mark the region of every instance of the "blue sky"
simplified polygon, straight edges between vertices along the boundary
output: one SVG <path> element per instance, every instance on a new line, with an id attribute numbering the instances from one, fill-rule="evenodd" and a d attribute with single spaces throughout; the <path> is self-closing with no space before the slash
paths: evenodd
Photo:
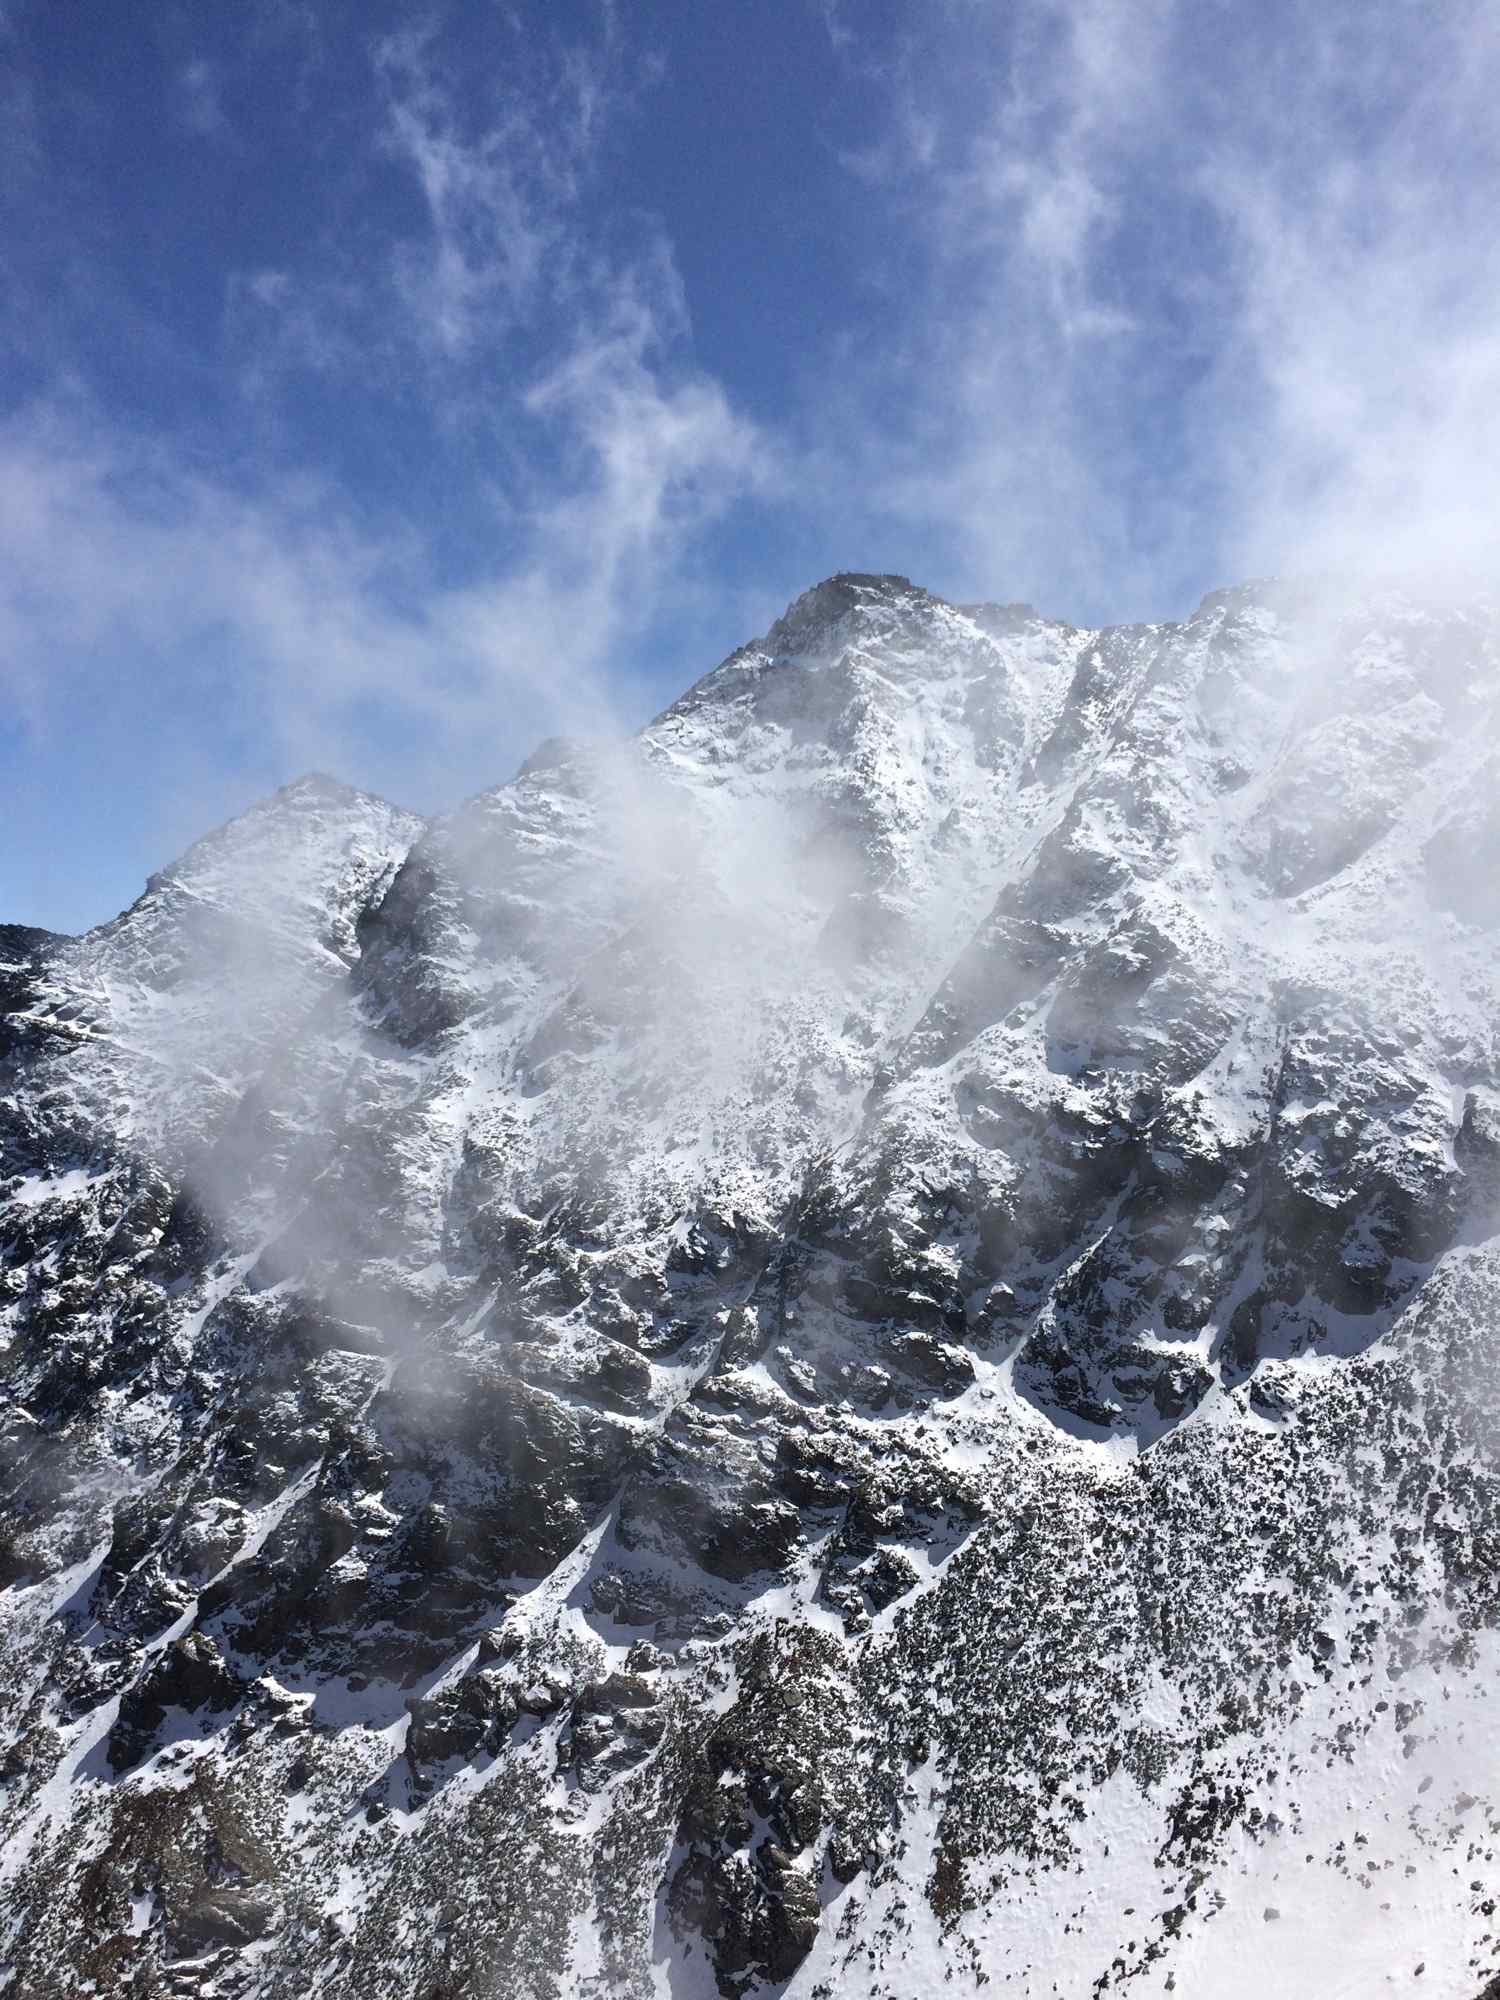
<path id="1" fill-rule="evenodd" d="M 509 775 L 542 732 L 630 728 L 834 568 L 897 568 L 951 597 L 1023 598 L 1078 623 L 1182 615 L 1208 587 L 1275 567 L 1485 565 L 1493 556 L 1500 440 L 1500 243 L 1496 229 L 1500 31 L 1481 5 L 1195 0 L 794 0 L 718 8 L 678 1 L 405 7 L 250 0 L 231 9 L 0 0 L 0 914 L 75 929 L 112 915 L 191 837 L 313 766 L 430 812 Z"/>

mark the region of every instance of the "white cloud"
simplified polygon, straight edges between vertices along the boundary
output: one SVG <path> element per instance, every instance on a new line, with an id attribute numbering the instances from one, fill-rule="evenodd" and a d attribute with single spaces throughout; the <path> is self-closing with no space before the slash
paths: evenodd
<path id="1" fill-rule="evenodd" d="M 1128 10 L 1096 0 L 1074 6 L 1022 0 L 1003 11 L 953 5 L 934 15 L 934 35 L 889 73 L 885 132 L 849 166 L 884 195 L 896 232 L 892 277 L 881 284 L 882 337 L 853 359 L 824 399 L 816 485 L 857 491 L 870 540 L 911 550 L 905 564 L 954 594 L 1028 595 L 1058 614 L 1094 611 L 1109 596 L 1127 616 L 1147 590 L 1135 547 L 1135 497 L 1126 492 L 1124 441 L 1110 434 L 1107 414 L 1127 402 L 1130 345 L 1143 331 L 1134 286 L 1112 252 L 1126 218 L 1126 156 L 1136 134 L 1153 126 L 1154 52 L 1163 34 L 1160 0 Z"/>
<path id="2" fill-rule="evenodd" d="M 1239 116 L 1239 129 L 1213 148 L 1203 185 L 1228 237 L 1231 314 L 1215 383 L 1252 385 L 1230 405 L 1241 427 L 1228 558 L 1250 568 L 1303 566 L 1470 571 L 1492 565 L 1500 529 L 1500 251 L 1492 221 L 1500 180 L 1500 40 L 1489 14 L 1464 3 L 1371 22 L 1365 13 L 1333 8 Z"/>
<path id="3" fill-rule="evenodd" d="M 1500 254 L 1492 224 L 1500 159 L 1500 28 L 1470 0 L 1371 11 L 1343 0 L 1318 8 L 1202 9 L 1173 0 L 1020 0 L 1002 10 L 957 4 L 937 11 L 926 64 L 908 64 L 892 84 L 886 141 L 851 165 L 890 193 L 890 214 L 921 259 L 918 283 L 881 292 L 891 321 L 874 359 L 838 385 L 823 454 L 854 462 L 873 517 L 909 539 L 951 589 L 1034 596 L 1055 612 L 1122 617 L 1179 612 L 1197 589 L 1251 571 L 1327 562 L 1422 563 L 1462 548 L 1471 564 L 1494 544 L 1500 412 Z"/>
<path id="4" fill-rule="evenodd" d="M 641 227 L 626 245 L 589 235 L 575 211 L 578 192 L 608 142 L 607 127 L 653 68 L 618 56 L 610 16 L 590 46 L 532 51 L 526 89 L 506 75 L 465 105 L 430 36 L 413 32 L 381 42 L 374 57 L 381 88 L 369 144 L 413 177 L 422 220 L 372 262 L 360 244 L 314 264 L 246 268 L 231 281 L 226 313 L 244 387 L 262 396 L 274 427 L 275 388 L 291 366 L 358 386 L 386 374 L 439 437 L 460 435 L 481 476 L 468 513 L 494 507 L 496 555 L 453 578 L 421 527 L 373 523 L 322 473 L 210 468 L 189 447 L 131 430 L 82 393 L 43 397 L 0 427 L 0 679 L 34 731 L 67 726 L 97 657 L 154 661 L 158 683 L 145 702 L 183 707 L 205 670 L 226 672 L 254 735 L 275 745 L 284 768 L 317 764 L 373 778 L 394 732 L 403 782 L 431 801 L 500 777 L 544 729 L 608 729 L 639 717 L 612 717 L 607 667 L 650 623 L 707 531 L 737 498 L 764 485 L 773 454 L 715 381 L 686 358 L 687 309 L 668 245 Z"/>
<path id="5" fill-rule="evenodd" d="M 365 385 L 377 382 L 408 406 L 425 410 L 437 436 L 482 433 L 506 445 L 531 379 L 589 327 L 611 317 L 615 294 L 639 294 L 649 273 L 663 333 L 686 334 L 686 311 L 661 240 L 650 223 L 593 198 L 619 128 L 662 77 L 662 65 L 650 51 L 625 44 L 610 6 L 598 10 L 593 34 L 570 42 L 500 10 L 465 42 L 461 75 L 435 15 L 370 44 L 366 168 L 393 168 L 417 203 L 411 212 L 384 200 L 378 233 L 326 224 L 287 267 L 236 270 L 225 287 L 225 327 L 244 389 L 268 405 L 289 374 L 306 372 Z"/>
<path id="6" fill-rule="evenodd" d="M 393 271 L 396 290 L 418 339 L 448 358 L 462 359 L 481 346 L 492 350 L 517 324 L 586 288 L 598 250 L 580 236 L 575 211 L 620 118 L 659 73 L 651 58 L 632 59 L 622 47 L 607 8 L 593 42 L 541 43 L 523 23 L 513 21 L 493 52 L 494 78 L 479 119 L 466 112 L 456 80 L 440 61 L 431 26 L 386 36 L 375 47 L 374 67 L 381 94 L 382 145 L 413 177 L 426 207 L 426 230 L 396 244 Z"/>
<path id="7" fill-rule="evenodd" d="M 617 125 L 657 72 L 608 17 L 591 41 L 511 43 L 488 88 L 462 90 L 434 34 L 407 32 L 379 44 L 367 147 L 416 197 L 409 227 L 239 273 L 227 303 L 234 353 L 268 408 L 285 369 L 393 386 L 439 437 L 458 438 L 492 490 L 498 554 L 455 583 L 416 530 L 371 525 L 321 476 L 231 477 L 55 394 L 0 429 L 0 531 L 9 555 L 0 630 L 9 694 L 40 729 L 77 697 L 54 664 L 123 641 L 180 665 L 197 649 L 231 657 L 288 761 L 369 770 L 360 719 L 372 707 L 411 721 L 413 782 L 443 796 L 445 767 L 497 777 L 537 729 L 601 724 L 612 661 L 692 579 L 693 552 L 737 500 L 774 493 L 841 562 L 882 557 L 957 595 L 1029 596 L 1059 615 L 1122 617 L 1176 613 L 1191 592 L 1251 571 L 1352 560 L 1478 562 L 1494 540 L 1500 437 L 1500 256 L 1490 218 L 1500 151 L 1497 31 L 1468 0 L 1372 16 L 1348 0 L 1256 16 L 1150 0 L 1021 0 L 1006 9 L 940 9 L 929 49 L 901 40 L 876 60 L 852 12 L 829 12 L 833 45 L 886 100 L 888 118 L 850 165 L 890 258 L 865 341 L 810 355 L 808 401 L 769 437 L 690 356 L 690 317 L 668 243 L 597 189 Z"/>
<path id="8" fill-rule="evenodd" d="M 441 798 L 454 765 L 497 778 L 541 730 L 624 727 L 612 714 L 607 671 L 614 650 L 646 627 L 703 529 L 763 474 L 759 439 L 709 378 L 654 369 L 655 320 L 645 299 L 626 318 L 579 339 L 528 400 L 566 442 L 566 473 L 533 496 L 524 538 L 512 561 L 461 585 L 437 586 L 419 536 L 363 529 L 324 482 L 291 479 L 240 492 L 163 447 L 121 430 L 92 407 L 36 407 L 0 428 L 0 676 L 9 702 L 35 731 L 64 726 L 88 693 L 86 660 L 153 658 L 159 679 L 150 701 L 192 700 L 199 673 L 231 669 L 241 704 L 291 764 L 349 768 L 380 753 L 361 733 L 372 707 L 413 731 L 402 745 L 412 783 Z"/>

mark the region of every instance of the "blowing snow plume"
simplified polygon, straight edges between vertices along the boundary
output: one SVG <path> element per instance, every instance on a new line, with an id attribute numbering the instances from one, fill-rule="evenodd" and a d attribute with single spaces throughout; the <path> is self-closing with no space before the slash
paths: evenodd
<path id="1" fill-rule="evenodd" d="M 934 10 L 928 42 L 823 8 L 829 46 L 785 70 L 838 76 L 808 107 L 744 115 L 774 64 L 733 73 L 714 155 L 767 130 L 798 172 L 797 213 L 816 257 L 764 275 L 694 208 L 679 265 L 611 147 L 666 65 L 611 14 L 563 44 L 511 14 L 476 48 L 450 22 L 361 42 L 338 79 L 349 204 L 319 209 L 284 265 L 213 274 L 247 429 L 205 460 L 199 436 L 127 434 L 111 368 L 79 367 L 0 428 L 8 679 L 38 755 L 148 686 L 154 714 L 451 798 L 513 766 L 508 729 L 554 733 L 510 781 L 423 820 L 323 779 L 288 786 L 156 876 L 130 910 L 82 937 L 0 932 L 0 1990 L 245 2000 L 786 2000 L 1006 1991 L 1477 2000 L 1495 1989 L 1499 1831 L 1494 33 L 1469 5 L 1242 16 L 1108 1 Z M 703 627 L 766 630 L 634 735 L 618 719 Z M 229 62 L 186 58 L 173 74 L 180 125 L 231 151 L 246 123 Z M 840 574 L 770 621 L 785 549 L 921 568 L 943 596 L 885 574 Z M 372 434 L 399 465 L 396 492 L 345 489 Z M 90 325 L 141 326 L 75 256 Z M 1172 622 L 1104 623 L 1195 601 L 1206 580 L 1313 572 L 1215 592 Z M 803 211 L 819 162 L 858 196 Z M 197 692 L 206 636 L 234 708 Z"/>
<path id="2" fill-rule="evenodd" d="M 1492 1949 L 1480 1828 L 1500 1812 L 1493 1718 L 1494 1206 L 1500 1143 L 1491 914 L 1477 888 L 1500 684 L 1493 614 L 1403 593 L 1257 585 L 1215 594 L 1185 623 L 1082 631 L 1013 605 L 950 606 L 897 577 L 840 575 L 810 592 L 630 741 L 546 744 L 514 780 L 429 827 L 319 781 L 292 788 L 195 850 L 118 923 L 77 942 L 8 933 L 4 1138 L 8 1970 L 31 1993 L 77 1976 L 224 1992 L 627 1994 L 876 1993 L 1010 1973 L 1022 1993 L 1249 1991 L 1359 1990 L 1394 1964 L 1470 2000 Z"/>

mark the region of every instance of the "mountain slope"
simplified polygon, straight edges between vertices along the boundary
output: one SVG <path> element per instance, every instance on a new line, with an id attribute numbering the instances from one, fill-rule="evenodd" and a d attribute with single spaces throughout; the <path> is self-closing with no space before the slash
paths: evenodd
<path id="1" fill-rule="evenodd" d="M 950 607 L 897 577 L 842 576 L 820 585 L 626 744 L 548 743 L 512 781 L 426 828 L 376 801 L 308 780 L 197 847 L 120 920 L 83 940 L 0 934 L 6 1760 L 0 1770 L 8 1991 L 226 1994 L 904 1994 L 943 1991 L 1366 1994 L 1387 1982 L 1471 2000 L 1495 1969 L 1497 1392 L 1497 624 L 1490 609 L 1262 586 L 1215 594 L 1184 624 L 1079 632 L 1016 606 Z"/>

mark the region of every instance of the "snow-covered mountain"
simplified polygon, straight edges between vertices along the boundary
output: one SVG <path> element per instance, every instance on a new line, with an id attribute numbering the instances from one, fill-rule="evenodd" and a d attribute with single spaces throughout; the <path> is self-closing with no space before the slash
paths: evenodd
<path id="1" fill-rule="evenodd" d="M 1400 592 L 1258 585 L 1215 594 L 1185 623 L 1082 632 L 1013 605 L 949 606 L 897 577 L 839 576 L 813 589 L 629 742 L 548 742 L 513 780 L 432 825 L 321 778 L 301 781 L 195 847 L 118 920 L 81 939 L 0 930 L 0 1993 L 407 1997 L 1031 1995 L 1500 1995 L 1500 1636 L 1500 616 Z"/>

